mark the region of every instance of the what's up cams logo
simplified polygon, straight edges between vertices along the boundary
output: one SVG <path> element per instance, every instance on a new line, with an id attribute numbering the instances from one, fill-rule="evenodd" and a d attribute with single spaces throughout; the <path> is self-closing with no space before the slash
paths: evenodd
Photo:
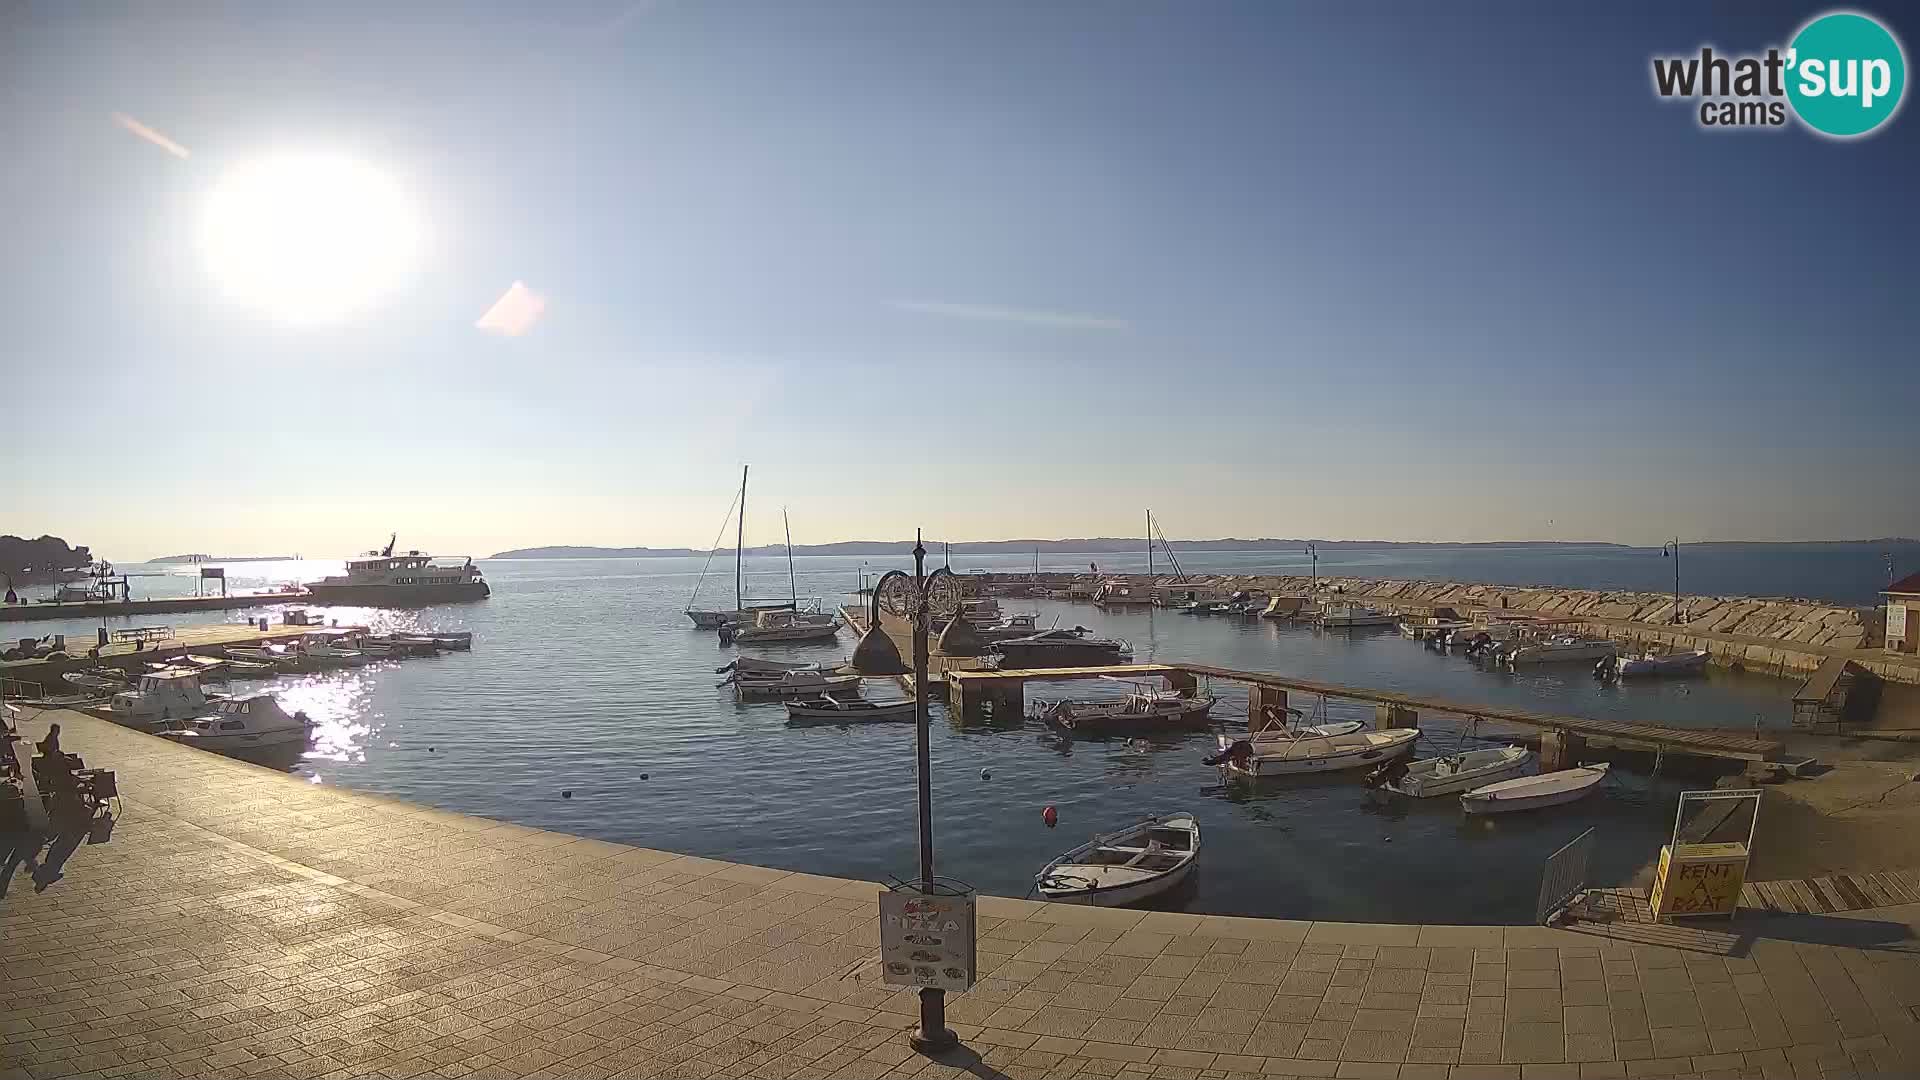
<path id="1" fill-rule="evenodd" d="M 1794 117 L 1818 135 L 1846 139 L 1869 135 L 1885 126 L 1897 113 L 1904 98 L 1906 66 L 1902 45 L 1886 25 L 1873 17 L 1853 12 L 1833 12 L 1817 17 L 1801 27 L 1785 50 L 1770 46 L 1763 55 L 1724 56 L 1705 46 L 1695 55 L 1654 57 L 1651 62 L 1654 91 L 1661 99 L 1697 99 L 1697 123 L 1704 128 L 1782 128 Z"/>

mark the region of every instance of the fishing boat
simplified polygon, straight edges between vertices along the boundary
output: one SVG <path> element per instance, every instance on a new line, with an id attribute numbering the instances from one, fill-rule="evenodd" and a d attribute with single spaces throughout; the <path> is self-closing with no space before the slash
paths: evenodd
<path id="1" fill-rule="evenodd" d="M 92 714 L 138 730 L 149 730 L 171 720 L 189 718 L 207 713 L 214 699 L 204 692 L 199 674 L 193 671 L 171 670 L 142 674 L 133 688 L 116 693 L 105 708 L 89 710 Z"/>
<path id="2" fill-rule="evenodd" d="M 790 671 L 777 676 L 749 676 L 736 672 L 720 685 L 733 685 L 738 696 L 746 697 L 780 697 L 815 696 L 836 691 L 857 691 L 862 677 L 857 674 L 842 674 L 824 671 Z"/>
<path id="3" fill-rule="evenodd" d="M 1404 728 L 1379 731 L 1356 731 L 1330 736 L 1298 734 L 1294 737 L 1231 740 L 1225 736 L 1219 736 L 1219 752 L 1206 759 L 1206 764 L 1223 765 L 1229 772 L 1244 776 L 1259 777 L 1316 773 L 1368 767 L 1410 752 L 1420 735 L 1419 729 Z"/>
<path id="4" fill-rule="evenodd" d="M 1173 691 L 1142 690 L 1128 693 L 1123 699 L 1112 701 L 1083 701 L 1037 702 L 1040 719 L 1075 733 L 1094 734 L 1119 729 L 1134 729 L 1157 726 L 1205 726 L 1215 699 L 1211 694 L 1188 698 Z"/>
<path id="5" fill-rule="evenodd" d="M 315 604 L 381 607 L 407 607 L 482 599 L 490 595 L 490 588 L 470 556 L 456 564 L 415 550 L 395 556 L 396 533 L 385 548 L 346 562 L 346 574 L 330 576 L 306 586 Z"/>
<path id="6" fill-rule="evenodd" d="M 874 702 L 859 698 L 840 698 L 828 693 L 816 698 L 786 702 L 789 726 L 805 726 L 913 721 L 915 717 L 915 702 L 911 700 L 886 702 Z"/>
<path id="7" fill-rule="evenodd" d="M 1590 662 L 1613 657 L 1617 648 L 1614 642 L 1605 639 L 1587 638 L 1570 635 L 1556 635 L 1545 640 L 1520 644 L 1499 651 L 1497 655 L 1507 663 L 1516 666 L 1534 664 Z"/>
<path id="8" fill-rule="evenodd" d="M 1111 665 L 1123 663 L 1132 657 L 1132 646 L 1124 640 L 1095 638 L 1085 627 L 1051 629 L 1025 637 L 1007 639 L 994 643 L 992 647 L 1000 656 L 1000 667 L 1010 669 Z"/>
<path id="9" fill-rule="evenodd" d="M 811 614 L 792 610 L 760 611 L 752 625 L 739 627 L 734 633 L 734 640 L 741 642 L 782 642 L 823 641 L 835 639 L 841 625 L 837 617 L 829 614 Z"/>
<path id="10" fill-rule="evenodd" d="M 1315 619 L 1322 628 L 1337 629 L 1358 628 L 1395 625 L 1397 617 L 1360 605 L 1340 605 L 1326 608 Z"/>
<path id="11" fill-rule="evenodd" d="M 1524 747 L 1502 746 L 1407 762 L 1404 771 L 1382 784 L 1385 789 L 1415 798 L 1427 798 L 1457 793 L 1516 776 L 1533 758 L 1532 752 Z"/>
<path id="12" fill-rule="evenodd" d="M 1638 657 L 1616 657 L 1615 662 L 1617 674 L 1623 677 L 1632 676 L 1668 676 L 1694 673 L 1703 670 L 1709 659 L 1709 651 L 1701 649 L 1662 654 L 1649 651 Z"/>
<path id="13" fill-rule="evenodd" d="M 1469 814 L 1493 814 L 1537 809 L 1573 802 L 1594 792 L 1606 777 L 1609 767 L 1606 762 L 1587 766 L 1507 780 L 1469 790 L 1461 796 L 1462 809 Z"/>
<path id="14" fill-rule="evenodd" d="M 280 749 L 305 747 L 313 725 L 304 713 L 287 714 L 270 694 L 259 693 L 220 700 L 211 714 L 173 723 L 156 734 L 186 746 L 237 756 Z"/>
<path id="15" fill-rule="evenodd" d="M 1043 900 L 1116 908 L 1141 902 L 1173 889 L 1190 876 L 1200 851 L 1201 835 L 1198 822 L 1190 813 L 1176 813 L 1150 819 L 1122 830 L 1099 836 L 1057 857 L 1036 876 L 1036 891 Z"/>

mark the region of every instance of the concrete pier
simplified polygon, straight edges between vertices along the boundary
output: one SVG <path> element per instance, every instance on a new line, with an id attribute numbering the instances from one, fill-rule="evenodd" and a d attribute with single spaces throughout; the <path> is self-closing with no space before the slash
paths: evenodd
<path id="1" fill-rule="evenodd" d="M 126 806 L 110 843 L 81 847 L 60 882 L 41 895 L 19 880 L 0 906 L 0 1080 L 74 1076 L 440 1076 L 981 1078 L 1350 1076 L 1396 1078 L 1906 1075 L 1920 1065 L 1920 903 L 1823 916 L 1750 914 L 1688 926 L 1582 922 L 1573 929 L 1305 922 L 1077 907 L 989 897 L 980 901 L 979 984 L 949 1001 L 962 1049 L 929 1061 L 905 1046 L 918 1002 L 875 978 L 878 886 L 583 839 L 320 786 L 70 714 L 48 713 L 25 724 L 31 738 L 58 718 L 69 749 L 118 772 Z"/>
<path id="2" fill-rule="evenodd" d="M 0 622 L 19 622 L 39 620 L 72 619 L 123 618 L 162 614 L 206 612 L 266 607 L 282 604 L 298 604 L 311 602 L 308 593 L 303 592 L 291 593 L 238 594 L 226 596 L 186 597 L 116 601 L 14 604 L 0 605 Z"/>

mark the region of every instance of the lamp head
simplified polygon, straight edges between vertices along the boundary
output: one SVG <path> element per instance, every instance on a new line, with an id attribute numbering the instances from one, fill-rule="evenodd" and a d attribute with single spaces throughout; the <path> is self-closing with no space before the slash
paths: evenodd
<path id="1" fill-rule="evenodd" d="M 904 662 L 897 647 L 889 635 L 876 621 L 859 640 L 851 656 L 851 665 L 860 675 L 873 676 L 889 676 L 907 674 L 910 670 Z"/>

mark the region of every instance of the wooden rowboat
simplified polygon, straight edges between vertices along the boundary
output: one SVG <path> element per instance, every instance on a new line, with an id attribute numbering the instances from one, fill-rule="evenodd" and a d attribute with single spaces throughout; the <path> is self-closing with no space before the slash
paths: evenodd
<path id="1" fill-rule="evenodd" d="M 1201 838 L 1198 822 L 1190 813 L 1177 813 L 1150 819 L 1126 829 L 1096 837 L 1053 860 L 1036 877 L 1036 890 L 1043 900 L 1112 907 L 1139 903 L 1176 887 L 1190 875 L 1199 854 Z"/>

